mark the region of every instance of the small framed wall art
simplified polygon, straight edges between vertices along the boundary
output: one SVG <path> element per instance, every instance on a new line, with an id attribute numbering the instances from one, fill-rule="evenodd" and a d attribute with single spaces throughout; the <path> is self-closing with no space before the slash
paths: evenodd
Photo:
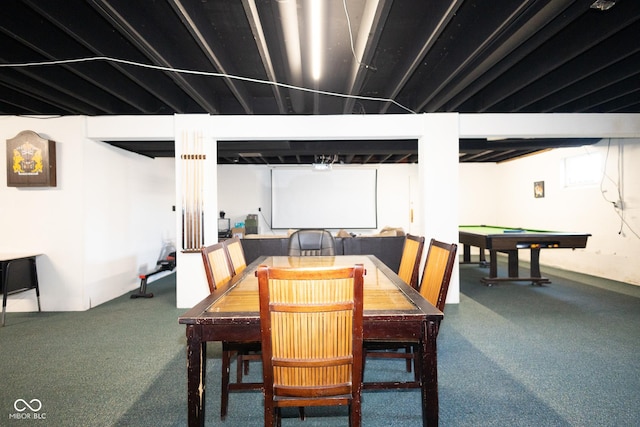
<path id="1" fill-rule="evenodd" d="M 544 181 L 536 181 L 538 182 L 534 182 L 534 197 L 537 198 L 544 198 L 545 194 Z"/>
<path id="2" fill-rule="evenodd" d="M 26 130 L 19 133 L 16 137 L 7 140 L 7 186 L 12 187 L 56 187 L 56 160 L 55 141 L 42 138 L 35 132 Z"/>

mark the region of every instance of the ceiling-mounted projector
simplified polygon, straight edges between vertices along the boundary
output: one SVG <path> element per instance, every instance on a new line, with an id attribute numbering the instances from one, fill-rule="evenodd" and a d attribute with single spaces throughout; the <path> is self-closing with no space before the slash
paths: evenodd
<path id="1" fill-rule="evenodd" d="M 318 171 L 328 171 L 332 169 L 332 164 L 328 163 L 313 163 L 312 166 L 313 170 Z"/>

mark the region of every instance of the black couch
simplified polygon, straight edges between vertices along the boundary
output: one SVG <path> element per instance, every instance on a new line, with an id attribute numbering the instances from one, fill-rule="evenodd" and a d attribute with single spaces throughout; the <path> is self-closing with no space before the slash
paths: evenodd
<path id="1" fill-rule="evenodd" d="M 405 237 L 403 236 L 393 236 L 391 237 L 355 237 L 335 238 L 335 251 L 336 255 L 374 255 L 395 272 L 397 272 L 399 268 Z M 288 237 L 281 238 L 246 238 L 242 240 L 242 244 L 245 255 L 246 262 L 250 263 L 261 256 L 286 256 L 288 252 Z"/>

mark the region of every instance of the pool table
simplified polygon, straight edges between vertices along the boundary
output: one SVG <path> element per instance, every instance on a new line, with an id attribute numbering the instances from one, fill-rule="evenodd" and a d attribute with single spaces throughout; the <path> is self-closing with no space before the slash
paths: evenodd
<path id="1" fill-rule="evenodd" d="M 471 263 L 470 246 L 479 247 L 479 263 L 486 266 L 485 250 L 489 250 L 489 276 L 481 279 L 484 284 L 491 285 L 500 281 L 529 281 L 536 285 L 550 283 L 549 279 L 541 276 L 540 270 L 539 259 L 541 249 L 574 248 L 585 248 L 589 234 L 585 233 L 558 232 L 482 225 L 478 226 L 470 225 L 459 226 L 459 241 L 463 246 L 463 263 Z M 531 251 L 530 273 L 529 277 L 519 275 L 518 255 L 519 249 L 527 249 Z M 507 253 L 508 257 L 508 277 L 498 277 L 497 260 L 497 252 Z"/>

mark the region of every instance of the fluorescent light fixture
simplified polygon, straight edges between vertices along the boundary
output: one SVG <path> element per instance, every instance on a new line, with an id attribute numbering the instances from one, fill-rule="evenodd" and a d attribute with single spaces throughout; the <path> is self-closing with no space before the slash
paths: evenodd
<path id="1" fill-rule="evenodd" d="M 319 80 L 321 75 L 321 59 L 322 61 L 321 49 L 322 45 L 321 41 L 322 29 L 321 31 L 322 23 L 322 10 L 321 8 L 322 0 L 311 0 L 311 44 L 312 66 L 312 76 L 315 81 Z"/>
<path id="2" fill-rule="evenodd" d="M 303 73 L 299 26 L 297 6 L 295 0 L 280 0 L 277 2 L 279 11 L 282 17 L 282 26 L 284 41 L 284 46 L 293 85 L 298 86 L 303 86 Z M 297 90 L 289 89 L 289 94 L 294 111 L 300 113 L 304 111 L 304 102 L 303 93 Z"/>

